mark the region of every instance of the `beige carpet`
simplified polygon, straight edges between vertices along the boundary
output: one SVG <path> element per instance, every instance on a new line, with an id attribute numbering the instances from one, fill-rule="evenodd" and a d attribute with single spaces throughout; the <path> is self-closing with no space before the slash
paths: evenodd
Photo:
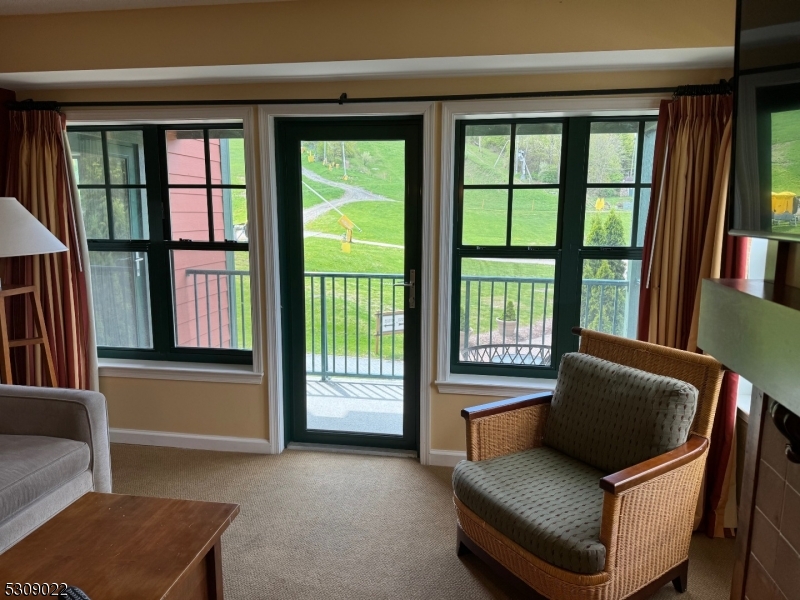
<path id="1" fill-rule="evenodd" d="M 459 560 L 455 552 L 455 522 L 450 483 L 451 469 L 423 467 L 411 459 L 290 450 L 279 456 L 269 456 L 118 445 L 111 445 L 114 492 L 240 503 L 242 512 L 223 538 L 224 583 L 227 600 L 272 599 L 437 599 L 510 598 L 510 592 L 503 582 L 471 555 Z M 669 585 L 654 598 L 728 600 L 733 557 L 733 542 L 696 536 L 692 545 L 688 594 L 678 595 Z"/>

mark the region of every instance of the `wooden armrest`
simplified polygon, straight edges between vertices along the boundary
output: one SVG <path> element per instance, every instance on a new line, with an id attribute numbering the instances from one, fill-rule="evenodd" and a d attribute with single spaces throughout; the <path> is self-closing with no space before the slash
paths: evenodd
<path id="1" fill-rule="evenodd" d="M 607 476 L 600 480 L 600 487 L 604 490 L 613 494 L 618 494 L 641 484 L 688 463 L 701 456 L 708 446 L 708 440 L 701 436 L 692 434 L 686 443 L 673 450 Z"/>
<path id="2" fill-rule="evenodd" d="M 541 404 L 549 404 L 554 396 L 552 391 L 538 393 L 494 402 L 472 407 L 462 409 L 461 415 L 467 422 L 480 418 Z"/>

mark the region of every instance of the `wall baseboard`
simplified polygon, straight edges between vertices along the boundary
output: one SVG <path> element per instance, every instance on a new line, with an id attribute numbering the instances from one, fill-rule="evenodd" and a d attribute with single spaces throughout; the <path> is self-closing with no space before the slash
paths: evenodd
<path id="1" fill-rule="evenodd" d="M 462 460 L 466 460 L 466 452 L 464 451 L 441 450 L 431 449 L 429 455 L 429 466 L 435 466 L 454 467 Z"/>
<path id="2" fill-rule="evenodd" d="M 268 454 L 273 452 L 272 445 L 269 440 L 257 438 L 247 438 L 154 431 L 110 428 L 109 433 L 111 443 L 170 447 L 177 448 L 249 453 Z"/>

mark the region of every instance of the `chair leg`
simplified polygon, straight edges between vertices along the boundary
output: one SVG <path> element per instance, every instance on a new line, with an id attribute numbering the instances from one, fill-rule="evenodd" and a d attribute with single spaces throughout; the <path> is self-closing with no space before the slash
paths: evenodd
<path id="1" fill-rule="evenodd" d="M 462 556 L 470 553 L 469 549 L 463 540 L 464 533 L 460 526 L 457 526 L 457 539 L 456 550 L 457 556 Z"/>
<path id="2" fill-rule="evenodd" d="M 681 569 L 679 575 L 672 580 L 673 585 L 676 591 L 680 593 L 684 593 L 687 589 L 688 583 L 688 561 L 686 561 L 681 565 Z"/>

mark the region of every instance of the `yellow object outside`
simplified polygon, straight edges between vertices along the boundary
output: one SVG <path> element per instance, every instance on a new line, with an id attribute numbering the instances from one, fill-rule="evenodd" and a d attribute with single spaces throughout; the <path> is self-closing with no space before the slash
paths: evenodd
<path id="1" fill-rule="evenodd" d="M 309 152 L 308 157 L 308 162 L 312 163 L 315 162 L 315 155 Z"/>
<path id="2" fill-rule="evenodd" d="M 604 209 L 606 204 L 604 198 L 598 198 L 596 201 L 595 205 L 595 209 L 599 211 Z"/>
<path id="3" fill-rule="evenodd" d="M 788 212 L 793 213 L 793 202 L 795 195 L 793 192 L 780 192 L 778 193 L 772 192 L 772 209 L 774 213 L 780 214 Z"/>
<path id="4" fill-rule="evenodd" d="M 349 254 L 351 250 L 351 243 L 349 242 L 342 242 L 342 251 L 343 253 L 347 253 Z"/>
<path id="5" fill-rule="evenodd" d="M 354 224 L 346 215 L 342 215 L 339 219 L 338 222 L 342 227 L 348 230 L 352 230 L 354 228 Z"/>

